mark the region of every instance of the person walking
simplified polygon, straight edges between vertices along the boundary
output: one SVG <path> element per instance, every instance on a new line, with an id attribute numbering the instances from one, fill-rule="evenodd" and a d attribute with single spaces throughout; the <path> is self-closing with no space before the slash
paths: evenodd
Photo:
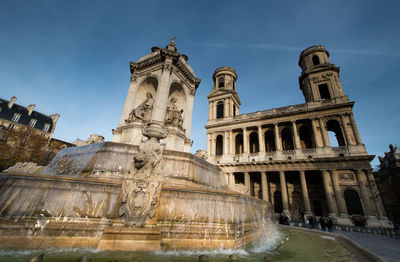
<path id="1" fill-rule="evenodd" d="M 327 222 L 326 224 L 329 232 L 332 232 L 333 222 L 333 221 L 330 217 L 329 219 L 328 217 Z"/>
<path id="2" fill-rule="evenodd" d="M 319 221 L 321 228 L 322 231 L 325 231 L 326 225 L 325 220 L 322 216 L 319 220 Z"/>

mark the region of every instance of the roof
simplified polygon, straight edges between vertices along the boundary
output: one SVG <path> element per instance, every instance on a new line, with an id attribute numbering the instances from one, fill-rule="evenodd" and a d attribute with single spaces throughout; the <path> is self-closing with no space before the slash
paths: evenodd
<path id="1" fill-rule="evenodd" d="M 34 127 L 35 128 L 43 131 L 45 124 L 49 124 L 50 126 L 46 132 L 49 133 L 52 131 L 54 123 L 51 117 L 49 116 L 34 110 L 32 111 L 31 115 L 28 115 L 28 109 L 25 107 L 18 104 L 14 103 L 11 108 L 8 108 L 9 101 L 4 99 L 0 98 L 0 119 L 4 119 L 12 122 L 13 115 L 17 113 L 21 115 L 17 123 L 23 125 L 28 126 L 32 118 L 37 120 L 37 121 Z"/>

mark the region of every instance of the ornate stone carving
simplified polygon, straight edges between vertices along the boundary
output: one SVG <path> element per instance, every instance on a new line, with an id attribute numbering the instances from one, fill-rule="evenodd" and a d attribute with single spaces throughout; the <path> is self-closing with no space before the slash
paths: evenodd
<path id="1" fill-rule="evenodd" d="M 144 227 L 145 221 L 148 218 L 153 218 L 155 211 L 155 206 L 157 202 L 158 195 L 162 185 L 158 182 L 149 182 L 141 180 L 124 180 L 122 187 L 122 204 L 119 210 L 119 216 L 125 216 L 126 224 L 131 226 L 136 224 L 136 227 Z"/>
<path id="2" fill-rule="evenodd" d="M 119 209 L 119 215 L 126 218 L 126 224 L 130 226 L 143 227 L 147 219 L 151 219 L 154 215 L 155 211 L 155 206 L 161 189 L 162 167 L 162 148 L 157 142 L 153 142 L 149 140 L 138 153 L 134 157 L 134 164 L 127 177 L 122 184 L 122 190 L 121 205 Z"/>
<path id="3" fill-rule="evenodd" d="M 183 119 L 182 115 L 183 113 L 183 109 L 179 110 L 178 109 L 175 104 L 177 100 L 175 97 L 172 97 L 168 103 L 167 105 L 166 114 L 165 124 L 168 125 L 177 126 L 181 128 L 182 128 L 183 123 Z"/>
<path id="4" fill-rule="evenodd" d="M 345 173 L 347 174 L 340 174 L 339 176 L 340 180 L 354 180 L 354 178 L 353 174 L 349 173 Z"/>
<path id="5" fill-rule="evenodd" d="M 31 162 L 19 162 L 4 170 L 3 172 L 8 173 L 16 172 L 33 173 L 40 173 L 40 172 L 43 168 L 43 166 L 40 166 L 35 163 Z"/>
<path id="6" fill-rule="evenodd" d="M 147 122 L 150 120 L 154 102 L 154 98 L 150 92 L 146 92 L 146 100 L 137 107 L 130 112 L 128 119 L 125 120 L 126 123 L 130 123 L 138 120 L 143 122 Z"/>

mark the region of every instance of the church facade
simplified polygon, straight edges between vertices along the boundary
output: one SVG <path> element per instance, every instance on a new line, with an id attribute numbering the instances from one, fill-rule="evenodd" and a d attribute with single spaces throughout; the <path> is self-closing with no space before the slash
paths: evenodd
<path id="1" fill-rule="evenodd" d="M 232 67 L 220 67 L 214 71 L 212 92 L 208 95 L 209 105 L 209 114 L 207 124 L 207 154 L 208 160 L 222 169 L 225 174 L 228 185 L 235 189 L 240 184 L 243 192 L 272 203 L 277 214 L 284 212 L 294 220 L 309 216 L 333 217 L 339 225 L 365 225 L 370 227 L 391 226 L 391 222 L 387 219 L 372 172 L 370 162 L 375 157 L 368 154 L 358 131 L 352 110 L 354 103 L 344 94 L 339 77 L 339 67 L 329 62 L 329 53 L 322 45 L 308 47 L 300 54 L 299 65 L 302 70 L 299 80 L 300 87 L 306 103 L 245 114 L 239 114 L 240 102 L 236 85 L 237 73 Z"/>

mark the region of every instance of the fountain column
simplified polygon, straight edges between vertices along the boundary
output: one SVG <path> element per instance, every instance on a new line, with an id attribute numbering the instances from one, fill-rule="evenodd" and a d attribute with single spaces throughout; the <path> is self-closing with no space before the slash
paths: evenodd
<path id="1" fill-rule="evenodd" d="M 245 173 L 245 185 L 248 190 L 249 193 L 247 194 L 251 195 L 250 179 L 250 175 L 249 172 L 245 172 L 244 175 Z"/>
<path id="2" fill-rule="evenodd" d="M 305 210 L 305 215 L 307 216 L 312 215 L 311 210 L 309 199 L 308 189 L 307 186 L 306 182 L 305 173 L 304 171 L 300 171 L 299 173 L 300 175 L 300 179 L 302 191 L 303 199 Z"/>
<path id="3" fill-rule="evenodd" d="M 280 180 L 281 192 L 282 200 L 283 212 L 288 216 L 290 216 L 288 201 L 288 197 L 287 188 L 286 184 L 285 175 L 284 171 L 279 171 L 280 176 Z"/>

